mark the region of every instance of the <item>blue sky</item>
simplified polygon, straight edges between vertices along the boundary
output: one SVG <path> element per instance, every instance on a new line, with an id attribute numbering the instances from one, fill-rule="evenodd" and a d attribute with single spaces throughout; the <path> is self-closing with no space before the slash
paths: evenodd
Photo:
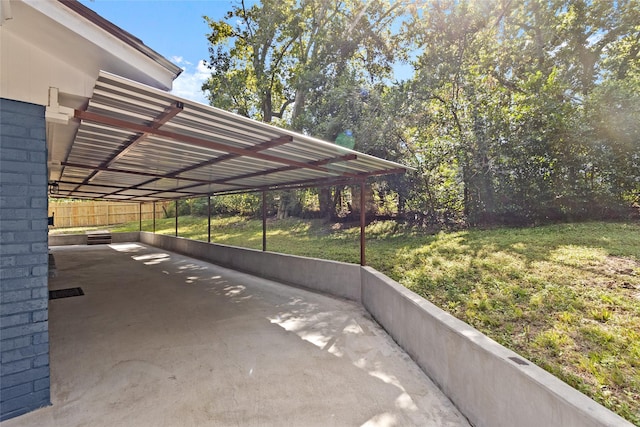
<path id="1" fill-rule="evenodd" d="M 208 59 L 208 43 L 206 38 L 208 27 L 203 19 L 205 15 L 215 20 L 222 19 L 235 3 L 231 0 L 79 0 L 83 4 L 118 26 L 142 40 L 145 44 L 183 68 L 183 72 L 174 82 L 172 93 L 181 97 L 207 104 L 207 100 L 200 89 L 205 80 L 211 72 L 204 66 L 203 61 Z M 396 64 L 395 69 L 396 78 L 405 79 L 412 75 L 412 67 L 408 64 Z M 253 4 L 256 0 L 246 0 L 246 4 Z"/>
<path id="2" fill-rule="evenodd" d="M 115 24 L 142 40 L 145 44 L 184 69 L 183 73 L 174 82 L 174 88 L 172 92 L 181 97 L 204 103 L 208 103 L 200 89 L 203 82 L 210 72 L 203 66 L 202 61 L 208 59 L 208 43 L 206 37 L 208 27 L 202 17 L 206 15 L 214 19 L 221 19 L 232 6 L 232 1 L 212 0 L 79 0 L 83 4 Z"/>

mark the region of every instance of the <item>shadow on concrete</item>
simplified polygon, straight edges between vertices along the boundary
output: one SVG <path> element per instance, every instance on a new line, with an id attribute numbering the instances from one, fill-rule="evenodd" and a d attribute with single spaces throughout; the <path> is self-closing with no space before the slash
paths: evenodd
<path id="1" fill-rule="evenodd" d="M 298 289 L 136 243 L 104 246 L 53 248 L 59 275 L 50 281 L 50 289 L 82 285 L 86 296 L 50 302 L 52 396 L 53 405 L 10 421 L 5 425 L 93 425 L 181 426 L 198 425 L 392 426 L 397 425 L 444 426 L 468 425 L 463 416 L 358 304 Z"/>

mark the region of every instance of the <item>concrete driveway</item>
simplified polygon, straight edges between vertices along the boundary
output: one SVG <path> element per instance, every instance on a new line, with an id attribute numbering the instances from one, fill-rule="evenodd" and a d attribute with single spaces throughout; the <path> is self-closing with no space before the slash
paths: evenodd
<path id="1" fill-rule="evenodd" d="M 359 305 L 280 284 L 137 243 L 102 246 L 52 247 L 57 267 L 57 277 L 50 279 L 49 289 L 81 287 L 86 295 L 53 300 L 49 304 L 52 406 L 6 421 L 3 426 L 389 426 L 469 426 L 466 420 L 428 378 Z"/>

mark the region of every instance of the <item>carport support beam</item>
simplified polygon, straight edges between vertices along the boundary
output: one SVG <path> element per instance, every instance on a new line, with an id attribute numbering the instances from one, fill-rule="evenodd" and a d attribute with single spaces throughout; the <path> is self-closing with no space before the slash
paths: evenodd
<path id="1" fill-rule="evenodd" d="M 178 237 L 178 213 L 179 203 L 179 199 L 176 199 L 175 202 L 175 236 Z"/>
<path id="2" fill-rule="evenodd" d="M 153 232 L 155 235 L 156 227 L 156 203 L 154 200 L 153 205 Z"/>
<path id="3" fill-rule="evenodd" d="M 365 199 L 365 192 L 366 184 L 363 179 L 360 183 L 360 265 L 365 267 L 366 263 L 366 256 L 365 258 L 366 246 L 365 229 L 366 223 L 366 214 L 365 210 L 366 206 Z"/>
<path id="4" fill-rule="evenodd" d="M 211 243 L 211 196 L 210 194 L 206 197 L 208 197 L 208 243 Z"/>
<path id="5" fill-rule="evenodd" d="M 142 202 L 140 202 L 139 205 L 139 231 L 142 231 Z"/>
<path id="6" fill-rule="evenodd" d="M 265 251 L 267 250 L 267 246 L 266 225 L 267 214 L 266 205 L 266 192 L 264 189 L 262 192 L 262 246 L 262 250 Z"/>

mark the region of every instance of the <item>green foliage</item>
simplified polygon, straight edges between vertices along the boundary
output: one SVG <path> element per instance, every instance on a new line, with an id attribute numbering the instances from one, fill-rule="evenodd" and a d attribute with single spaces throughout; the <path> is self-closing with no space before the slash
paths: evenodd
<path id="1" fill-rule="evenodd" d="M 237 194 L 233 195 L 228 195 L 212 197 L 212 215 L 229 215 L 252 216 L 256 217 L 261 215 L 261 196 L 258 194 Z"/>
<path id="2" fill-rule="evenodd" d="M 441 187 L 441 175 L 433 172 L 433 164 L 452 164 L 434 145 L 445 138 L 451 141 L 446 151 L 456 162 L 465 214 L 471 223 L 539 222 L 564 218 L 617 217 L 628 214 L 629 201 L 637 202 L 638 173 L 636 159 L 640 143 L 636 128 L 640 118 L 637 106 L 638 83 L 629 73 L 635 73 L 639 45 L 637 22 L 640 15 L 637 2 L 478 2 L 431 2 L 416 12 L 409 26 L 409 37 L 420 46 L 421 52 L 416 61 L 416 76 L 412 84 L 413 100 L 407 97 L 407 107 L 400 110 L 422 111 L 416 127 L 415 113 L 410 114 L 412 151 L 426 168 L 423 191 L 434 194 L 430 187 Z M 619 87 L 620 76 L 627 87 L 634 87 L 635 93 L 623 91 L 616 98 L 608 87 Z M 429 209 L 437 206 L 438 197 L 430 196 Z M 603 122 L 597 118 L 602 115 L 620 119 Z M 422 108 L 410 107 L 417 102 Z"/>
<path id="3" fill-rule="evenodd" d="M 242 3 L 232 7 L 224 19 L 206 18 L 211 30 L 209 35 L 211 76 L 203 87 L 213 105 L 247 116 L 289 127 L 333 142 L 348 130 L 353 131 L 353 139 L 349 138 L 349 146 L 355 141 L 357 149 L 367 152 L 383 146 L 382 133 L 374 133 L 387 111 L 380 108 L 391 72 L 392 60 L 403 57 L 404 48 L 399 43 L 399 35 L 389 30 L 396 23 L 403 3 L 375 0 L 365 3 L 354 0 L 336 3 L 314 0 L 301 2 L 265 0 L 248 8 Z M 278 206 L 278 217 L 295 215 L 304 209 L 296 201 L 300 196 L 283 193 Z M 326 191 L 320 199 L 320 209 L 323 214 L 336 214 L 337 207 L 336 198 L 327 197 Z"/>
<path id="4" fill-rule="evenodd" d="M 257 193 L 242 193 L 226 195 L 211 196 L 211 215 L 236 215 L 244 217 L 262 217 L 262 195 Z M 266 198 L 267 216 L 274 216 L 278 211 L 278 205 L 287 197 L 287 202 L 295 206 L 291 214 L 300 217 L 317 217 L 318 203 L 317 191 L 309 189 L 295 192 L 268 192 Z M 207 197 L 178 200 L 178 211 L 180 216 L 207 216 L 209 208 Z M 164 207 L 164 218 L 175 218 L 175 200 Z M 387 199 L 379 201 L 381 213 L 387 205 L 394 203 L 387 194 Z M 379 197 L 381 192 L 376 193 Z"/>
<path id="5" fill-rule="evenodd" d="M 417 166 L 417 177 L 410 182 L 416 191 L 410 198 L 414 209 L 422 206 L 425 214 L 439 217 L 444 212 L 462 212 L 471 223 L 531 223 L 562 219 L 621 217 L 630 214 L 629 207 L 638 203 L 638 154 L 640 150 L 638 96 L 637 62 L 640 43 L 637 24 L 640 14 L 637 2 L 489 2 L 451 2 L 426 3 L 407 24 L 407 37 L 418 46 L 415 78 L 399 90 L 405 93 L 403 106 L 397 108 L 406 124 L 404 131 L 411 162 Z"/>
<path id="6" fill-rule="evenodd" d="M 211 215 L 229 215 L 252 216 L 257 216 L 261 215 L 262 201 L 261 196 L 257 194 L 233 194 L 233 195 L 211 196 Z M 207 216 L 209 207 L 206 196 L 201 198 L 185 199 L 179 200 L 178 205 L 178 211 L 180 216 Z M 165 211 L 165 218 L 175 218 L 175 202 L 171 202 Z M 272 195 L 269 199 L 269 203 L 274 204 Z"/>
<path id="7" fill-rule="evenodd" d="M 405 163 L 417 169 L 404 177 L 393 176 L 378 179 L 379 187 L 398 195 L 396 213 L 424 222 L 444 226 L 471 224 L 536 224 L 568 219 L 623 218 L 636 215 L 640 202 L 640 42 L 640 5 L 636 0 L 608 1 L 603 0 L 445 1 L 418 3 L 375 1 L 364 4 L 355 0 L 335 4 L 316 0 L 302 2 L 266 0 L 247 9 L 243 3 L 232 7 L 224 20 L 208 19 L 212 76 L 203 87 L 214 105 L 311 134 L 329 141 L 341 140 L 349 129 L 358 150 Z M 339 211 L 339 197 L 329 197 L 334 188 L 320 193 L 320 212 L 327 218 Z M 403 82 L 392 82 L 392 69 L 410 58 L 415 74 Z M 290 214 L 301 211 L 299 203 L 280 203 Z"/>
<path id="8" fill-rule="evenodd" d="M 248 8 L 242 3 L 232 7 L 224 19 L 218 20 L 205 17 L 211 31 L 209 35 L 211 77 L 203 86 L 214 105 L 268 122 L 275 117 L 300 129 L 296 122 L 299 114 L 307 109 L 307 99 L 318 90 L 325 90 L 332 79 L 340 79 L 344 73 L 352 73 L 356 63 L 358 70 L 372 76 L 389 75 L 393 48 L 398 47 L 383 36 L 384 29 L 394 21 L 394 6 L 379 0 L 375 0 L 366 5 L 356 1 L 334 4 L 318 1 L 264 0 Z"/>

